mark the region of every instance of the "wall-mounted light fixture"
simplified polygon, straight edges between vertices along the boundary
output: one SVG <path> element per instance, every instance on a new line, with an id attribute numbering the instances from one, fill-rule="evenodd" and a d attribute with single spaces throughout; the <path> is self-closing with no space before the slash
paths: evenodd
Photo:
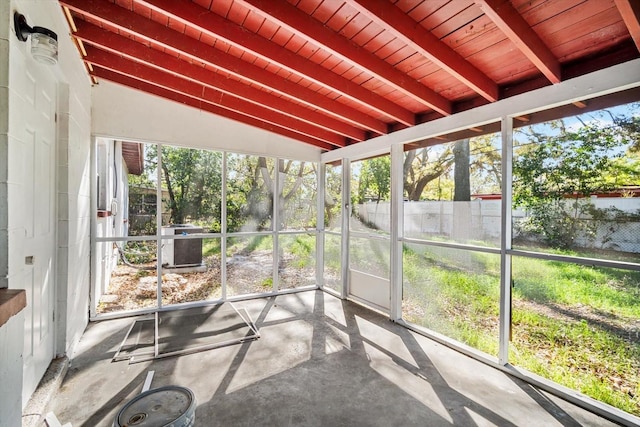
<path id="1" fill-rule="evenodd" d="M 47 28 L 35 26 L 31 27 L 27 24 L 26 19 L 21 13 L 14 12 L 14 25 L 17 38 L 21 41 L 26 41 L 29 35 L 31 35 L 31 53 L 34 59 L 41 63 L 52 65 L 57 64 L 58 54 L 58 47 L 57 34 Z"/>

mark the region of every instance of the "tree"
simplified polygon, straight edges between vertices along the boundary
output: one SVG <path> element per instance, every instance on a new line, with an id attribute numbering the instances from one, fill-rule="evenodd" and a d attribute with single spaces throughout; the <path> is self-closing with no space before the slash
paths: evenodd
<path id="1" fill-rule="evenodd" d="M 220 231 L 220 192 L 222 180 L 222 153 L 218 152 L 185 148 L 169 147 L 164 146 L 162 150 L 162 178 L 169 197 L 168 204 L 170 211 L 170 222 L 174 224 L 192 223 L 206 227 L 208 231 Z"/>
<path id="2" fill-rule="evenodd" d="M 379 202 L 382 200 L 388 200 L 390 195 L 390 156 L 386 155 L 362 161 L 359 176 L 357 198 L 357 203 L 363 203 L 368 199 L 373 199 Z"/>
<path id="3" fill-rule="evenodd" d="M 454 161 L 450 145 L 445 145 L 443 149 L 437 149 L 434 147 L 427 147 L 414 150 L 410 150 L 405 153 L 405 157 L 403 165 L 403 182 L 404 192 L 407 198 L 412 201 L 416 201 L 421 200 L 426 186 L 431 182 L 439 178 L 449 170 Z"/>
<path id="4" fill-rule="evenodd" d="M 620 127 L 598 120 L 583 121 L 569 128 L 561 119 L 548 124 L 547 128 L 531 126 L 520 130 L 518 134 L 526 136 L 527 143 L 517 146 L 513 168 L 513 196 L 514 206 L 526 208 L 528 215 L 527 221 L 522 224 L 523 231 L 541 235 L 545 241 L 553 247 L 571 248 L 579 235 L 594 235 L 597 223 L 584 221 L 583 218 L 612 218 L 608 213 L 595 207 L 588 197 L 592 194 L 611 190 L 627 183 L 618 179 L 630 171 L 623 168 L 625 154 L 634 144 Z"/>
<path id="5" fill-rule="evenodd" d="M 293 227 L 304 228 L 315 223 L 315 199 L 317 191 L 317 171 L 315 165 L 307 162 L 280 159 L 276 162 L 271 158 L 235 154 L 228 156 L 228 168 L 229 172 L 227 202 L 227 222 L 229 231 L 270 229 L 273 215 L 274 203 L 277 203 L 280 229 Z M 275 195 L 275 175 L 276 165 L 280 181 L 280 190 Z"/>
<path id="6" fill-rule="evenodd" d="M 324 216 L 325 226 L 332 228 L 338 226 L 335 221 L 341 221 L 338 216 L 341 211 L 342 203 L 342 166 L 327 165 L 326 170 L 325 189 Z"/>
<path id="7" fill-rule="evenodd" d="M 272 208 L 272 202 L 274 163 L 272 159 L 261 157 L 237 154 L 228 154 L 227 159 L 227 169 L 228 173 L 227 186 L 227 231 L 253 231 L 271 228 Z"/>
<path id="8" fill-rule="evenodd" d="M 453 144 L 454 168 L 454 201 L 471 201 L 470 168 L 470 149 L 469 138 L 465 139 L 459 140 Z"/>

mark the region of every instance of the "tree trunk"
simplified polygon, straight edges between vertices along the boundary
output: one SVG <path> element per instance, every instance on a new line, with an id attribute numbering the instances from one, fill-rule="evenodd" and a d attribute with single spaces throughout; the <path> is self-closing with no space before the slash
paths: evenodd
<path id="1" fill-rule="evenodd" d="M 162 169 L 164 173 L 165 184 L 166 184 L 169 196 L 169 205 L 171 212 L 171 221 L 175 224 L 182 223 L 182 218 L 180 210 L 177 205 L 177 203 L 170 178 L 170 171 L 164 163 L 162 165 Z"/>
<path id="2" fill-rule="evenodd" d="M 469 139 L 463 139 L 456 142 L 453 147 L 454 161 L 454 201 L 470 201 L 470 154 Z"/>
<path id="3" fill-rule="evenodd" d="M 454 163 L 454 197 L 453 212 L 453 225 L 452 236 L 455 241 L 464 242 L 474 237 L 470 207 L 470 203 L 460 203 L 470 201 L 470 156 L 469 139 L 463 139 L 455 142 L 453 147 Z"/>

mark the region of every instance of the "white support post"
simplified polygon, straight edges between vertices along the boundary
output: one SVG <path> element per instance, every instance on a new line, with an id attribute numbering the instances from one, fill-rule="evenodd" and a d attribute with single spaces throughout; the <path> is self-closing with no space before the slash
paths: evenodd
<path id="1" fill-rule="evenodd" d="M 324 206 L 326 194 L 326 164 L 320 163 L 317 172 L 317 204 L 316 227 L 316 283 L 318 288 L 322 289 L 324 286 L 324 244 L 325 234 L 324 211 Z"/>
<path id="2" fill-rule="evenodd" d="M 505 366 L 508 362 L 508 354 L 511 331 L 511 257 L 508 253 L 512 248 L 512 172 L 513 150 L 513 118 L 504 116 L 501 121 L 502 149 L 502 192 L 501 215 L 501 246 L 500 259 L 501 271 L 499 344 L 499 363 Z"/>
<path id="3" fill-rule="evenodd" d="M 227 276 L 226 259 L 228 223 L 227 222 L 227 169 L 227 152 L 224 150 L 222 160 L 222 166 L 221 211 L 221 240 L 220 244 L 221 250 L 221 295 L 222 301 L 227 301 Z"/>
<path id="4" fill-rule="evenodd" d="M 392 321 L 397 321 L 402 319 L 402 303 L 403 281 L 402 263 L 403 247 L 402 239 L 404 235 L 403 214 L 403 175 L 404 145 L 393 145 L 391 148 L 391 196 L 390 237 L 391 263 L 390 267 L 391 271 L 390 284 L 391 289 L 390 302 L 390 317 Z"/>
<path id="5" fill-rule="evenodd" d="M 341 297 L 343 300 L 347 297 L 349 289 L 349 237 L 350 233 L 349 230 L 351 203 L 350 179 L 351 175 L 351 161 L 347 158 L 342 158 L 342 223 L 341 230 L 342 234 L 341 243 L 341 276 L 342 280 Z"/>
<path id="6" fill-rule="evenodd" d="M 279 244 L 280 216 L 280 208 L 281 198 L 280 196 L 281 186 L 280 167 L 283 160 L 279 158 L 274 158 L 274 163 L 273 196 L 272 225 L 272 234 L 273 251 L 272 290 L 273 292 L 277 292 L 279 288 L 279 280 L 278 269 L 280 258 Z"/>
<path id="7" fill-rule="evenodd" d="M 157 182 L 156 195 L 156 219 L 157 255 L 157 264 L 156 268 L 157 278 L 157 305 L 158 309 L 162 307 L 162 266 L 163 262 L 162 257 L 162 191 L 162 161 L 163 145 L 158 143 L 157 148 L 157 171 L 156 178 Z M 157 333 L 157 326 L 156 328 L 156 335 Z"/>

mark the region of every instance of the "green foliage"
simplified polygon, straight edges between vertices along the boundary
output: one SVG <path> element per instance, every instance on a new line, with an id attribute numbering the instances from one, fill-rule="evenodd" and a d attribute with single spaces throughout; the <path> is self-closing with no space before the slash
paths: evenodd
<path id="1" fill-rule="evenodd" d="M 163 179 L 169 195 L 169 206 L 171 214 L 171 223 L 178 224 L 189 223 L 201 226 L 211 233 L 220 231 L 221 206 L 220 192 L 222 181 L 222 152 L 172 147 L 163 147 L 162 160 Z"/>
<path id="2" fill-rule="evenodd" d="M 384 200 L 389 200 L 390 196 L 390 156 L 386 155 L 362 161 L 359 175 L 359 179 L 357 189 L 357 198 L 356 203 L 361 204 L 366 201 L 373 200 L 377 202 Z"/>
<path id="3" fill-rule="evenodd" d="M 220 239 L 203 239 L 202 248 L 203 257 L 207 257 L 221 254 L 221 244 Z"/>
<path id="4" fill-rule="evenodd" d="M 333 228 L 337 228 L 341 221 L 340 217 L 342 204 L 342 167 L 327 165 L 326 169 L 325 186 L 324 219 L 326 227 Z"/>
<path id="5" fill-rule="evenodd" d="M 227 159 L 227 168 L 229 175 L 227 182 L 227 227 L 229 232 L 244 231 L 259 231 L 271 228 L 271 219 L 273 211 L 273 184 L 274 164 L 273 160 L 254 156 L 235 154 L 228 154 Z"/>
<path id="6" fill-rule="evenodd" d="M 273 288 L 273 278 L 271 277 L 267 277 L 269 278 L 264 279 L 260 285 L 260 286 L 266 290 L 269 290 Z"/>
<path id="7" fill-rule="evenodd" d="M 278 162 L 278 169 L 282 178 L 281 189 L 278 195 L 279 207 L 280 229 L 298 229 L 315 228 L 317 219 L 317 205 L 316 201 L 317 193 L 317 174 L 316 165 L 313 163 L 280 159 Z"/>
<path id="8" fill-rule="evenodd" d="M 317 181 L 316 164 L 290 160 L 277 160 L 277 167 L 281 179 L 279 193 L 274 193 L 275 186 L 274 179 L 276 162 L 271 158 L 230 154 L 227 156 L 229 176 L 227 183 L 227 222 L 228 232 L 272 230 L 272 221 L 274 201 L 276 201 L 280 220 L 279 229 L 300 229 L 315 227 L 316 215 Z"/>
<path id="9" fill-rule="evenodd" d="M 293 255 L 293 266 L 300 269 L 308 267 L 313 267 L 315 264 L 314 253 L 315 255 L 315 235 L 295 235 L 287 245 L 286 250 Z"/>
<path id="10" fill-rule="evenodd" d="M 598 120 L 592 120 L 574 128 L 567 127 L 563 121 L 553 121 L 542 127 L 530 126 L 519 132 L 529 141 L 516 147 L 513 168 L 513 206 L 527 209 L 528 217 L 518 225 L 520 234 L 540 235 L 551 247 L 572 248 L 579 236 L 593 238 L 601 221 L 617 221 L 624 217 L 620 211 L 597 209 L 589 199 L 590 195 L 611 190 L 629 183 L 628 179 L 637 178 L 638 165 L 623 160 L 630 143 L 621 128 Z M 595 221 L 584 221 L 588 217 Z"/>

